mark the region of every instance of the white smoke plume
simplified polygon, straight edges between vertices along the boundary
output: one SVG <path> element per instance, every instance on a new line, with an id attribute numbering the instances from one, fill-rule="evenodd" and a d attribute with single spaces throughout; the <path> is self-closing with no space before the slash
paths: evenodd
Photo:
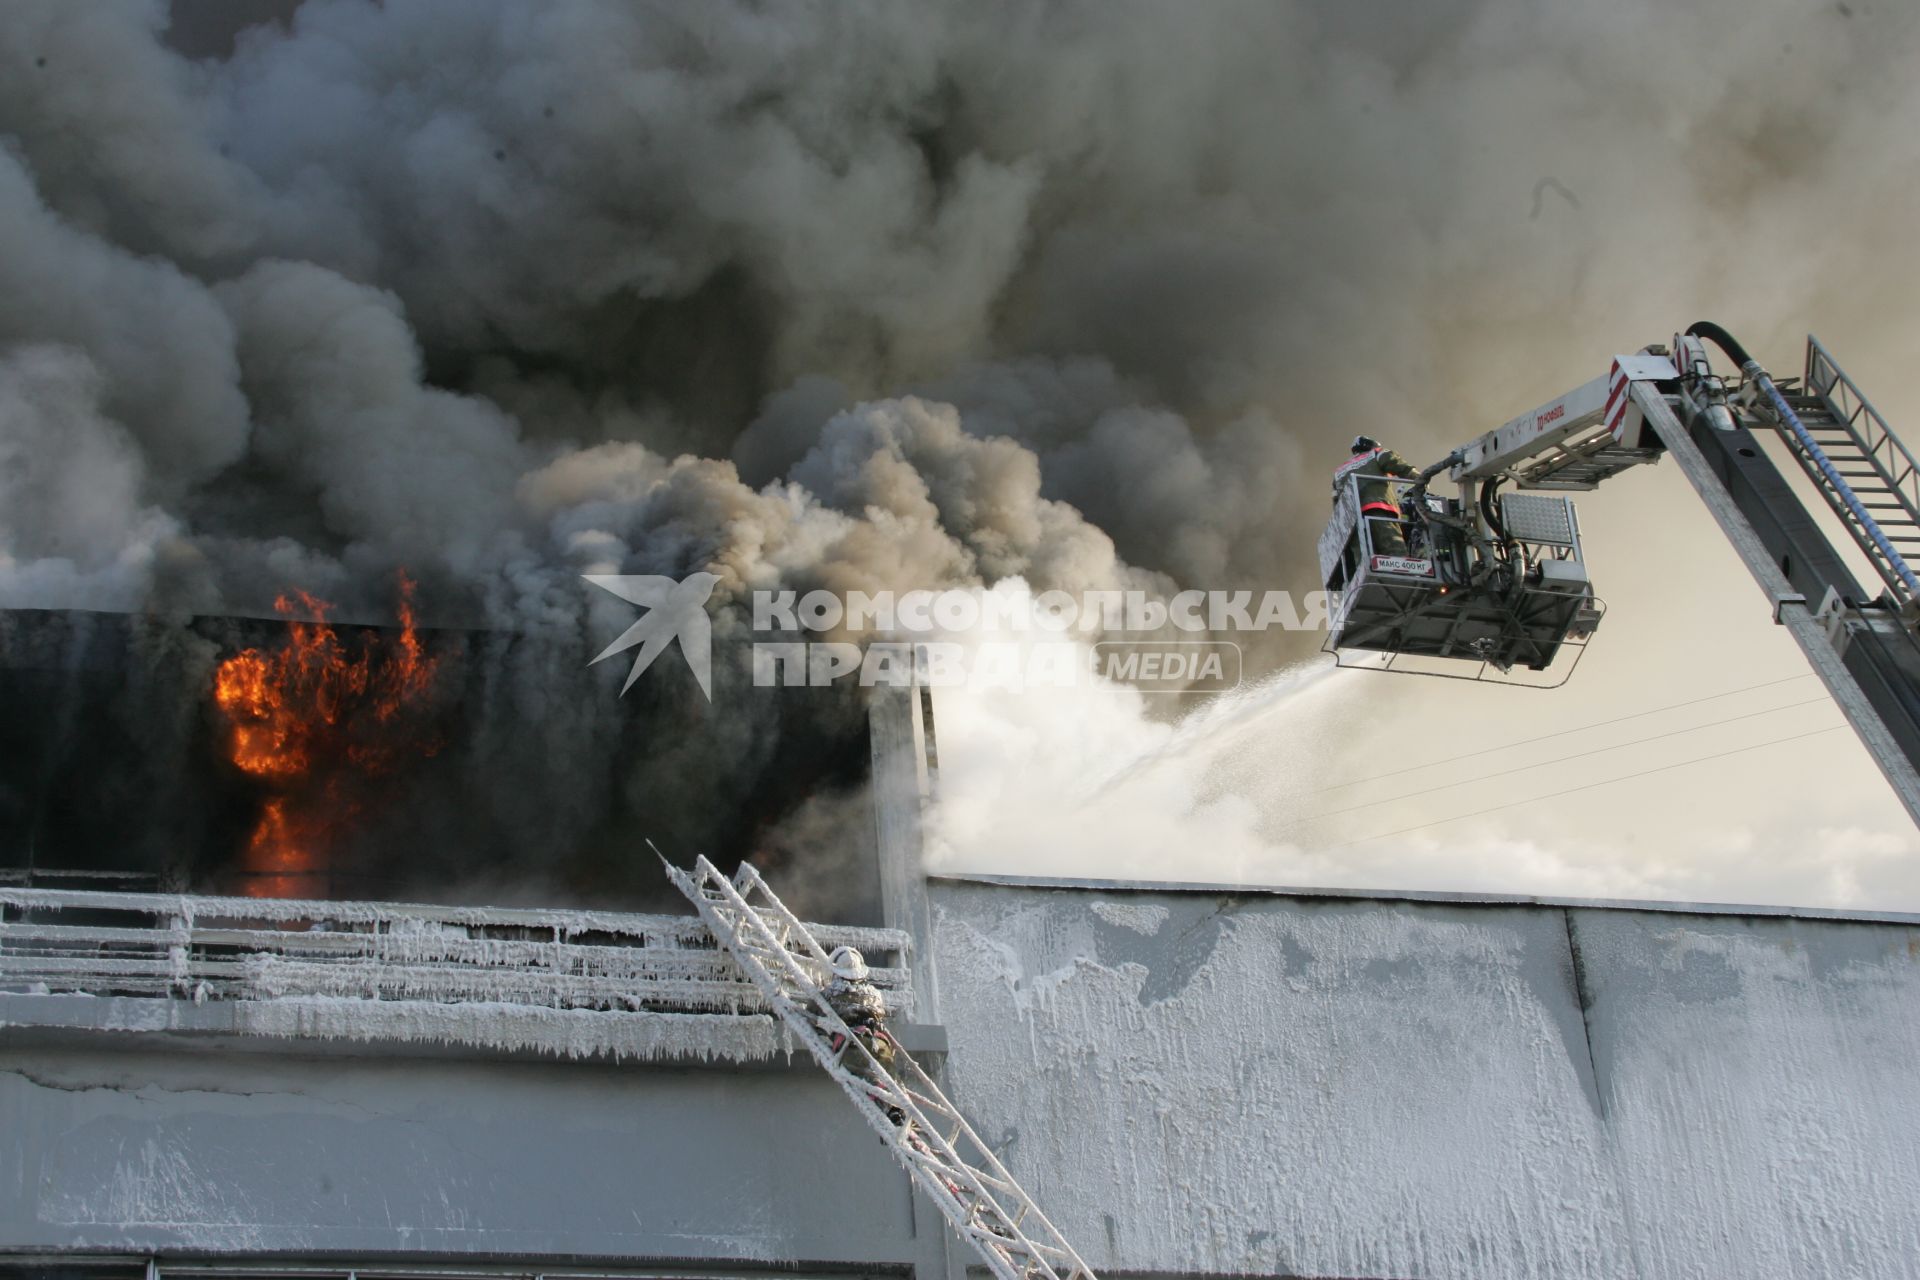
<path id="1" fill-rule="evenodd" d="M 1883 315 L 1917 283 L 1905 212 L 1915 206 L 1915 12 L 1865 3 L 1590 6 L 1563 0 L 1453 0 L 1415 7 L 1334 4 L 635 4 L 617 0 L 305 0 L 206 52 L 188 4 L 16 0 L 0 37 L 0 606 L 261 615 L 280 590 L 308 588 L 369 621 L 388 615 L 394 568 L 420 577 L 429 622 L 541 640 L 502 654 L 478 719 L 503 727 L 488 764 L 521 775 L 502 822 L 533 841 L 579 838 L 614 794 L 678 812 L 688 840 L 710 831 L 699 814 L 763 787 L 783 733 L 844 731 L 852 715 L 746 689 L 744 599 L 755 588 L 907 589 L 1024 579 L 1036 589 L 1309 587 L 1327 469 L 1358 429 L 1427 456 L 1575 380 L 1608 355 L 1707 313 L 1729 318 L 1756 347 L 1788 337 L 1807 314 Z M 716 572 L 721 685 L 696 746 L 656 740 L 631 772 L 598 763 L 625 712 L 582 666 L 625 622 L 578 574 Z M 1272 664 L 1301 655 L 1284 640 L 1255 656 Z"/>

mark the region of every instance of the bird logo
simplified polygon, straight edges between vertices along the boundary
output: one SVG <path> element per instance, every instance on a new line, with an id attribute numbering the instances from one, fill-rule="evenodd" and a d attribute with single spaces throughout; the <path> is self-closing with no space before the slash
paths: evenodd
<path id="1" fill-rule="evenodd" d="M 582 575 L 588 582 L 648 611 L 588 664 L 592 665 L 635 646 L 640 648 L 620 693 L 623 697 L 639 676 L 672 641 L 679 639 L 680 649 L 704 695 L 711 701 L 711 628 L 705 605 L 719 579 L 717 575 L 699 571 L 682 580 L 656 575 Z"/>

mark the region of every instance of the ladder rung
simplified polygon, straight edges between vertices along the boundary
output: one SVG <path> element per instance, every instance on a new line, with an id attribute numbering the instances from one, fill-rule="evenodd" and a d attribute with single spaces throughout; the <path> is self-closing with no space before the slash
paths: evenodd
<path id="1" fill-rule="evenodd" d="M 957 1115 L 943 1099 L 931 1099 L 902 1085 L 902 1091 L 924 1110 L 934 1111 L 939 1114 L 953 1118 L 958 1119 Z"/>

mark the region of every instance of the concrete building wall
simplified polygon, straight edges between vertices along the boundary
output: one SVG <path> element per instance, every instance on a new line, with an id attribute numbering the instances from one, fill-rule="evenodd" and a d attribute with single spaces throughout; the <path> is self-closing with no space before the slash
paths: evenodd
<path id="1" fill-rule="evenodd" d="M 851 1116 L 837 1088 L 813 1069 L 672 1069 L 531 1060 L 238 1051 L 211 1044 L 83 1043 L 40 1036 L 0 1048 L 0 1251 L 313 1258 L 400 1257 L 693 1260 L 747 1267 L 811 1258 L 899 1271 L 921 1260 L 908 1186 L 873 1133 Z"/>
<path id="2" fill-rule="evenodd" d="M 952 1084 L 1013 1170 L 1097 1269 L 1353 1276 L 1560 1277 L 1899 1276 L 1920 1274 L 1920 935 L 1905 924 L 1576 908 L 945 885 L 934 892 Z"/>

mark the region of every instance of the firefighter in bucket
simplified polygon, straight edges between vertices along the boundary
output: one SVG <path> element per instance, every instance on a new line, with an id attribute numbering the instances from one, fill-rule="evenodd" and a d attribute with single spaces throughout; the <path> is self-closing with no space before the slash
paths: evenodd
<path id="1" fill-rule="evenodd" d="M 1350 459 L 1335 471 L 1333 479 L 1333 501 L 1338 504 L 1342 486 L 1348 477 L 1357 473 L 1361 477 L 1359 485 L 1360 516 L 1371 532 L 1373 553 L 1380 555 L 1402 556 L 1408 552 L 1401 509 L 1390 495 L 1387 477 L 1413 477 L 1417 471 L 1399 455 L 1368 436 L 1360 435 L 1353 439 Z"/>

